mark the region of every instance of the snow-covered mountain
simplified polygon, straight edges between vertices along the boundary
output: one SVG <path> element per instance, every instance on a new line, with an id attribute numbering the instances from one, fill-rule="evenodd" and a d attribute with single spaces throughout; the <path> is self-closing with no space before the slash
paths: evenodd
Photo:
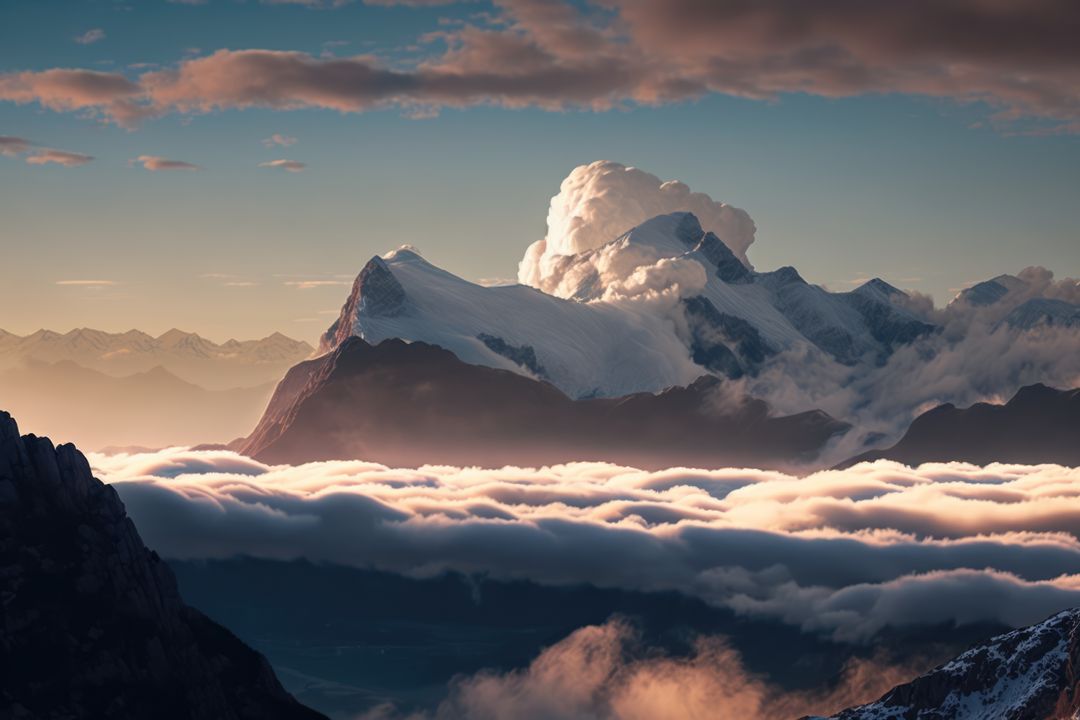
<path id="1" fill-rule="evenodd" d="M 1021 330 L 1030 330 L 1039 326 L 1080 327 L 1080 291 L 1075 280 L 1055 284 L 1041 269 L 1029 268 L 1017 276 L 1005 274 L 976 284 L 960 292 L 949 305 L 949 309 L 976 308 L 995 316 L 997 324 Z"/>
<path id="2" fill-rule="evenodd" d="M 278 380 L 286 369 L 313 353 L 312 345 L 276 333 L 258 340 L 239 341 L 234 339 L 218 344 L 193 333 L 172 329 L 156 337 L 138 330 L 115 333 L 80 327 L 64 334 L 44 329 L 26 336 L 20 336 L 0 330 L 0 370 L 25 366 L 29 363 L 46 363 L 69 362 L 116 377 L 145 372 L 160 366 L 188 381 L 212 390 L 255 385 Z"/>
<path id="3" fill-rule="evenodd" d="M 905 306 L 906 294 L 877 278 L 847 293 L 832 293 L 806 282 L 793 267 L 759 274 L 744 265 L 716 234 L 704 231 L 694 214 L 679 211 L 652 218 L 599 248 L 561 258 L 564 279 L 555 295 L 522 285 L 482 287 L 438 268 L 407 247 L 371 260 L 360 273 L 340 315 L 322 338 L 319 352 L 328 352 L 350 335 L 375 343 L 391 338 L 428 342 L 452 351 L 465 362 L 512 371 L 551 382 L 572 397 L 617 396 L 687 384 L 708 372 L 733 378 L 756 372 L 768 357 L 797 344 L 808 344 L 843 364 L 884 359 L 897 346 L 934 331 L 934 327 Z"/>
<path id="4" fill-rule="evenodd" d="M 896 687 L 876 702 L 839 712 L 832 720 L 1072 720 L 1080 716 L 1080 609 L 1072 609 L 1058 614 L 1039 624 L 999 636 L 969 650 L 953 660 L 906 684 Z"/>

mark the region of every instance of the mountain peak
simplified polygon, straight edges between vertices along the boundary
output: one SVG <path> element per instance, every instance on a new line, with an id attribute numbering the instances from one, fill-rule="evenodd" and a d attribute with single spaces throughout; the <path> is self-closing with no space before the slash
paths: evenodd
<path id="1" fill-rule="evenodd" d="M 905 296 L 906 293 L 880 278 L 876 277 L 869 280 L 856 288 L 855 292 L 873 293 L 883 297 Z"/>

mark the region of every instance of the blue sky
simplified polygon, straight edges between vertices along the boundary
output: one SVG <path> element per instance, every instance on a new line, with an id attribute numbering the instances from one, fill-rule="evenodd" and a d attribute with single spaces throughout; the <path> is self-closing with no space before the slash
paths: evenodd
<path id="1" fill-rule="evenodd" d="M 332 284 L 306 289 L 286 284 L 302 278 L 347 283 L 370 257 L 408 242 L 433 262 L 467 278 L 512 278 L 526 245 L 544 234 L 547 203 L 572 167 L 602 158 L 637 166 L 749 211 L 759 230 L 749 256 L 760 270 L 794 264 L 807 279 L 839 290 L 872 275 L 946 300 L 965 283 L 1034 265 L 1047 266 L 1060 277 L 1080 275 L 1080 222 L 1074 209 L 1080 186 L 1080 139 L 1070 134 L 1028 136 L 991 122 L 987 104 L 892 92 L 862 92 L 838 99 L 794 91 L 766 101 L 708 92 L 652 107 L 630 102 L 615 110 L 443 106 L 435 116 L 415 120 L 399 107 L 344 113 L 334 109 L 225 109 L 204 113 L 167 113 L 126 129 L 85 111 L 56 112 L 32 103 L 0 102 L 0 134 L 95 157 L 80 167 L 26 164 L 21 156 L 0 156 L 0 212 L 6 261 L 0 269 L 0 327 L 17 332 L 86 326 L 159 332 L 176 325 L 214 338 L 262 336 L 276 330 L 309 339 L 328 323 L 348 288 Z M 322 10 L 217 0 L 196 7 L 163 1 L 9 2 L 0 7 L 0 74 L 75 67 L 136 77 L 145 62 L 166 67 L 225 48 L 378 55 L 388 64 L 408 68 L 420 55 L 443 52 L 441 41 L 408 50 L 423 34 L 447 27 L 439 18 L 465 18 L 488 7 L 482 3 L 428 8 L 351 6 Z M 142 154 L 176 159 L 201 166 L 197 172 L 150 172 L 128 162 Z M 257 165 L 281 157 L 306 163 L 305 172 L 289 173 Z M 267 148 L 262 141 L 276 132 L 297 139 L 291 146 Z M 108 280 L 112 284 L 94 287 L 55 284 L 76 279 Z M 105 37 L 89 45 L 73 38 L 97 27 Z"/>

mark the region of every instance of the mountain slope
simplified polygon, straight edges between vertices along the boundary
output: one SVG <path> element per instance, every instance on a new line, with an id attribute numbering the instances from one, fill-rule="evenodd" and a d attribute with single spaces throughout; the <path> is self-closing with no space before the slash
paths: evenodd
<path id="1" fill-rule="evenodd" d="M 154 718 L 202 720 L 316 719 L 322 716 L 301 706 L 282 689 L 265 659 L 218 625 L 182 602 L 171 570 L 143 544 L 115 491 L 92 477 L 87 461 L 71 444 L 54 448 L 50 440 L 29 435 L 21 437 L 10 415 L 0 411 L 0 564 L 4 581 L 0 594 L 0 716 L 15 718 Z"/>
<path id="2" fill-rule="evenodd" d="M 939 406 L 917 417 L 899 442 L 889 449 L 865 453 L 845 462 L 843 466 L 879 459 L 888 459 L 914 466 L 926 462 L 962 461 L 983 465 L 993 462 L 1032 464 L 1056 463 L 1068 466 L 1080 466 L 1080 389 L 1061 391 L 1037 384 L 1022 388 L 1004 405 L 980 403 L 961 409 L 949 404 Z"/>
<path id="3" fill-rule="evenodd" d="M 833 715 L 833 720 L 1071 720 L 1080 714 L 1080 608 L 1058 614 L 1039 624 L 996 637 L 909 683 L 896 687 L 876 702 Z"/>
<path id="4" fill-rule="evenodd" d="M 886 357 L 897 346 L 934 331 L 934 327 L 903 307 L 904 293 L 877 279 L 850 293 L 832 293 L 804 281 L 792 267 L 761 274 L 748 269 L 715 234 L 704 232 L 694 214 L 683 212 L 654 217 L 599 249 L 561 258 L 562 280 L 555 295 L 522 285 L 482 287 L 437 268 L 408 248 L 372 259 L 359 274 L 339 317 L 323 336 L 319 352 L 328 352 L 352 335 L 374 344 L 390 338 L 430 343 L 448 349 L 464 361 L 547 380 L 572 397 L 612 397 L 688 384 L 705 372 L 731 377 L 756 373 L 768 356 L 805 342 L 845 364 Z"/>
<path id="5" fill-rule="evenodd" d="M 613 399 L 572 400 L 552 385 L 510 372 L 464 363 L 447 350 L 423 343 L 388 340 L 374 346 L 358 338 L 348 338 L 332 352 L 294 367 L 283 379 L 257 428 L 237 449 L 264 462 L 293 463 L 333 459 L 361 459 L 397 466 L 443 464 L 495 466 L 548 464 L 578 460 L 603 460 L 642 467 L 748 465 L 772 467 L 788 466 L 814 456 L 833 437 L 846 431 L 849 427 L 817 411 L 773 419 L 761 401 L 746 402 L 733 411 L 719 411 L 720 380 L 708 378 L 655 395 L 644 393 Z"/>
<path id="6" fill-rule="evenodd" d="M 66 437 L 86 449 L 96 450 L 109 445 L 137 445 L 154 447 L 211 442 L 225 442 L 245 434 L 257 421 L 273 390 L 272 384 L 212 391 L 182 380 L 160 366 L 127 376 L 115 377 L 80 366 L 71 361 L 60 361 L 55 363 L 36 363 L 0 371 L 0 403 L 21 420 L 24 428 Z"/>
<path id="7" fill-rule="evenodd" d="M 68 361 L 116 377 L 145 372 L 159 366 L 185 380 L 213 390 L 252 386 L 277 380 L 287 368 L 310 355 L 313 349 L 308 343 L 294 340 L 277 332 L 260 340 L 230 340 L 219 345 L 196 334 L 173 329 L 155 338 L 137 329 L 122 333 L 110 333 L 87 328 L 79 328 L 63 334 L 42 329 L 24 337 L 0 331 L 0 370 L 22 367 L 27 365 Z"/>

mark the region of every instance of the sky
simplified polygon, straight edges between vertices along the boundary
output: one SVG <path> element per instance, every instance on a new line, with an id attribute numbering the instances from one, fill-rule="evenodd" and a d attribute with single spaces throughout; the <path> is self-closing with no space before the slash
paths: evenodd
<path id="1" fill-rule="evenodd" d="M 1076 44 L 1080 12 L 1065 0 L 1037 0 L 1019 9 L 997 0 L 918 0 L 871 13 L 849 2 L 651 0 L 423 2 L 87 0 L 80 2 L 5 0 L 0 7 L 0 233 L 0 328 L 19 333 L 86 326 L 115 331 L 139 328 L 156 334 L 176 326 L 214 339 L 262 337 L 276 331 L 311 340 L 334 319 L 354 276 L 372 256 L 409 243 L 433 263 L 472 280 L 512 280 L 527 245 L 544 236 L 548 203 L 572 168 L 602 158 L 632 165 L 748 211 L 758 229 L 748 257 L 759 270 L 793 265 L 809 280 L 839 291 L 874 275 L 945 301 L 966 284 L 1031 265 L 1046 266 L 1060 277 L 1080 275 L 1080 222 L 1074 209 L 1080 183 L 1080 78 Z"/>

